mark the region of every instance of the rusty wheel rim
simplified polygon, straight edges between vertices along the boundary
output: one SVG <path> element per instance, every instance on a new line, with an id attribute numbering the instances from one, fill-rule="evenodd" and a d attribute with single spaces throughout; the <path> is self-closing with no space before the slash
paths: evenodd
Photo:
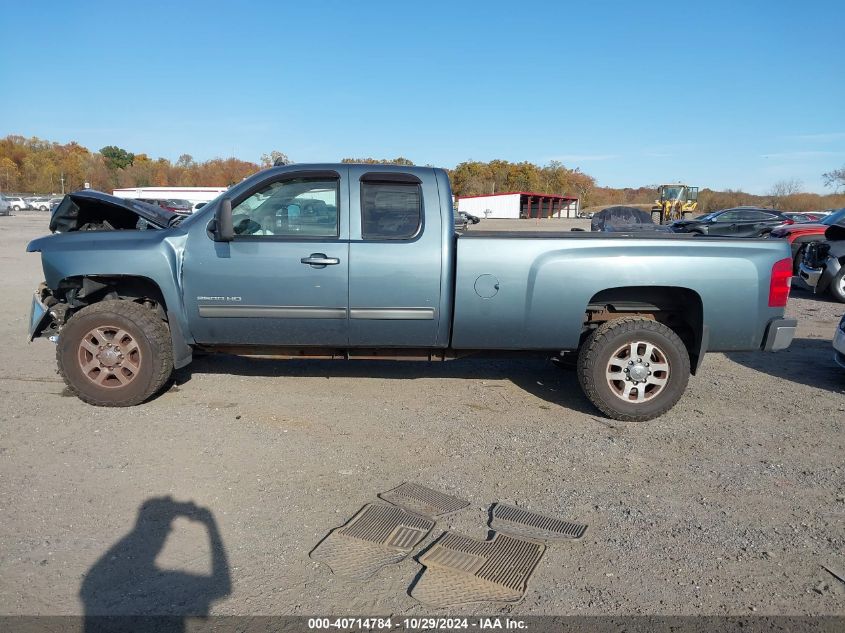
<path id="1" fill-rule="evenodd" d="M 607 382 L 615 396 L 629 403 L 642 403 L 650 401 L 662 393 L 669 379 L 670 365 L 666 354 L 655 344 L 645 341 L 634 341 L 621 346 L 610 358 L 606 371 Z"/>
<path id="2" fill-rule="evenodd" d="M 79 367 L 83 375 L 96 386 L 104 388 L 119 388 L 127 386 L 136 378 L 140 371 L 142 359 L 140 348 L 134 337 L 125 330 L 116 326 L 101 326 L 91 330 L 81 338 L 78 350 L 78 359 Z"/>

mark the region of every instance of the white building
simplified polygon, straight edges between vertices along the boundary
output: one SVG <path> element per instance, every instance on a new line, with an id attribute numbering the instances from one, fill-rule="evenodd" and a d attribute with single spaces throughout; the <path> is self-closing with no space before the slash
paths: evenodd
<path id="1" fill-rule="evenodd" d="M 483 218 L 500 218 L 509 219 L 530 218 L 575 217 L 578 211 L 578 198 L 574 197 L 532 192 L 505 192 L 488 195 L 459 197 L 457 201 L 459 211 L 465 212 Z"/>
<path id="2" fill-rule="evenodd" d="M 227 187 L 140 187 L 138 188 L 125 188 L 113 190 L 113 195 L 122 198 L 157 200 L 165 200 L 172 199 L 189 201 L 195 208 L 198 203 L 207 203 L 226 191 Z"/>

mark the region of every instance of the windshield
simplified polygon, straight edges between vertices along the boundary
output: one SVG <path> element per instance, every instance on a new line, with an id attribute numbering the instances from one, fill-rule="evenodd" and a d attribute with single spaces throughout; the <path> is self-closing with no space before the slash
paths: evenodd
<path id="1" fill-rule="evenodd" d="M 673 200 L 680 199 L 683 191 L 683 187 L 664 187 L 662 197 L 663 200 Z"/>
<path id="2" fill-rule="evenodd" d="M 845 207 L 836 212 L 829 215 L 821 221 L 821 224 L 828 225 L 828 226 L 845 222 Z"/>

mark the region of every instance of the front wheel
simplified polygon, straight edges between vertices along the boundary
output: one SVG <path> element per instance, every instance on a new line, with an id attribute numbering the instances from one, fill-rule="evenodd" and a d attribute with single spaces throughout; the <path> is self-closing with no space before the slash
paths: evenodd
<path id="1" fill-rule="evenodd" d="M 163 386 L 173 369 L 173 359 L 170 334 L 166 324 L 149 308 L 130 301 L 108 300 L 85 307 L 74 314 L 60 332 L 56 353 L 59 372 L 72 393 L 87 403 L 99 406 L 131 406 L 142 402 L 154 394 Z"/>
<path id="2" fill-rule="evenodd" d="M 626 421 L 643 421 L 658 417 L 673 407 L 685 391 L 690 373 L 689 355 L 681 339 L 668 327 L 652 320 L 638 317 L 624 317 L 606 322 L 590 334 L 579 352 L 578 363 L 578 380 L 587 398 L 600 410 L 610 418 Z"/>
<path id="3" fill-rule="evenodd" d="M 833 278 L 829 287 L 830 293 L 833 298 L 840 302 L 845 303 L 845 266 L 843 266 Z"/>

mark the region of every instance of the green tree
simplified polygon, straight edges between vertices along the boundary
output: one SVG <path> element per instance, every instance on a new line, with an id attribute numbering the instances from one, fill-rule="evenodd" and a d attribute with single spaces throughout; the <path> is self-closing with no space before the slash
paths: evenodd
<path id="1" fill-rule="evenodd" d="M 105 158 L 107 166 L 112 170 L 119 169 L 123 169 L 133 164 L 134 160 L 134 154 L 116 146 L 106 146 L 100 149 L 100 153 Z"/>

